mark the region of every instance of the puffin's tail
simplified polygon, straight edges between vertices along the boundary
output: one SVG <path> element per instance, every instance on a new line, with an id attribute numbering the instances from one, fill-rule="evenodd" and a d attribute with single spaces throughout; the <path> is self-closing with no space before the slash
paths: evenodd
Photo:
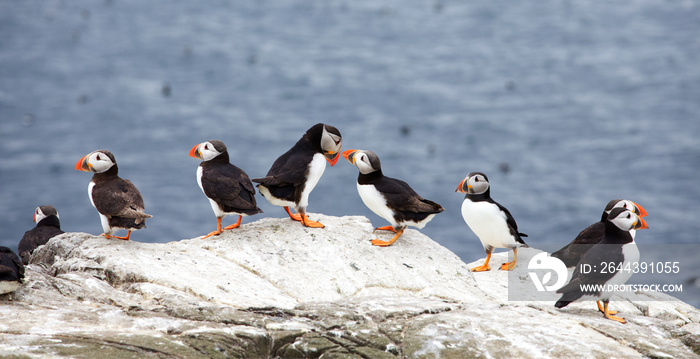
<path id="1" fill-rule="evenodd" d="M 556 308 L 561 308 L 565 307 L 571 303 L 573 301 L 568 301 L 560 300 L 556 302 L 555 305 Z"/>
<path id="2" fill-rule="evenodd" d="M 518 231 L 516 238 L 516 242 L 520 244 L 520 248 L 521 247 L 529 248 L 529 245 L 528 245 L 523 241 L 521 237 L 528 237 L 528 235 L 523 233 L 519 233 Z"/>

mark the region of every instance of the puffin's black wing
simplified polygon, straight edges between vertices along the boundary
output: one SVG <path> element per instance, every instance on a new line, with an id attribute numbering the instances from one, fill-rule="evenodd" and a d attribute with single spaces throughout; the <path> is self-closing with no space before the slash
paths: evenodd
<path id="1" fill-rule="evenodd" d="M 133 218 L 138 219 L 149 218 L 152 216 L 144 213 L 144 202 L 138 189 L 128 180 L 117 177 L 110 180 L 97 183 L 93 188 L 92 197 L 95 207 L 101 214 L 112 217 Z"/>
<path id="2" fill-rule="evenodd" d="M 503 206 L 489 197 L 487 201 L 492 203 L 496 205 L 499 209 L 505 213 L 506 217 L 506 221 L 511 233 L 514 237 L 517 242 L 527 247 L 527 244 L 523 241 L 521 237 L 528 237 L 528 235 L 524 233 L 519 233 L 517 224 L 508 209 Z"/>
<path id="3" fill-rule="evenodd" d="M 18 256 L 7 247 L 0 247 L 0 279 L 5 280 L 17 280 L 21 281 L 24 277 L 24 273 L 25 269 L 23 265 Z"/>
<path id="4" fill-rule="evenodd" d="M 292 185 L 297 186 L 305 182 L 309 163 L 312 161 L 314 152 L 297 150 L 293 147 L 274 162 L 266 177 L 254 179 L 251 181 L 265 185 L 281 186 L 288 185 Z"/>
<path id="5" fill-rule="evenodd" d="M 613 263 L 616 265 L 624 262 L 624 257 L 620 246 L 609 244 L 597 244 L 584 254 L 576 268 L 569 283 L 556 292 L 563 294 L 555 306 L 558 308 L 564 307 L 574 300 L 581 298 L 584 294 L 595 295 L 600 294 L 600 291 L 591 291 L 585 293 L 581 291 L 581 285 L 603 285 L 617 273 L 612 270 L 603 270 L 601 263 Z M 586 264 L 597 270 L 592 270 L 586 273 L 581 272 L 581 264 Z"/>
<path id="6" fill-rule="evenodd" d="M 430 214 L 443 212 L 444 208 L 438 204 L 432 201 L 424 199 L 419 195 L 404 181 L 388 177 L 383 177 L 373 182 L 375 187 L 385 198 L 389 207 L 403 212 L 422 213 Z"/>
<path id="7" fill-rule="evenodd" d="M 552 254 L 552 256 L 557 258 L 563 261 L 567 267 L 571 267 L 575 266 L 587 251 L 595 245 L 604 239 L 605 226 L 604 222 L 597 222 L 582 230 L 573 241 Z"/>
<path id="8" fill-rule="evenodd" d="M 45 244 L 53 237 L 64 233 L 61 229 L 51 226 L 38 226 L 26 232 L 18 245 L 18 251 L 23 263 L 28 264 L 31 253 L 38 247 Z"/>
<path id="9" fill-rule="evenodd" d="M 224 211 L 233 212 L 243 210 L 258 210 L 255 198 L 255 190 L 247 174 L 239 168 L 231 164 L 224 165 L 209 169 L 202 174 L 207 178 L 202 180 L 202 184 L 205 195 L 218 203 Z"/>

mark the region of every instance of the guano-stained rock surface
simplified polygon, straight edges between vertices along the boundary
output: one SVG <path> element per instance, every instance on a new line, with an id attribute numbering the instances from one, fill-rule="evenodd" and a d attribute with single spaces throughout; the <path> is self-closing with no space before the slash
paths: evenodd
<path id="1" fill-rule="evenodd" d="M 55 238 L 35 252 L 29 265 L 25 284 L 14 293 L 0 297 L 0 357 L 33 358 L 65 357 L 82 358 L 500 358 L 592 357 L 597 358 L 690 358 L 700 356 L 700 312 L 690 305 L 658 295 L 662 301 L 613 301 L 613 307 L 629 321 L 624 325 L 603 318 L 592 303 L 575 303 L 560 311 L 550 302 L 507 301 L 508 273 L 496 270 L 473 274 L 457 256 L 416 230 L 409 230 L 390 248 L 370 246 L 373 227 L 365 217 L 335 217 L 311 214 L 327 226 L 323 229 L 310 229 L 288 219 L 264 218 L 207 240 L 198 238 L 159 244 L 109 240 L 83 233 L 68 233 Z M 538 249 L 520 249 L 517 277 L 526 280 L 525 265 Z M 505 252 L 493 255 L 493 264 L 505 261 Z"/>

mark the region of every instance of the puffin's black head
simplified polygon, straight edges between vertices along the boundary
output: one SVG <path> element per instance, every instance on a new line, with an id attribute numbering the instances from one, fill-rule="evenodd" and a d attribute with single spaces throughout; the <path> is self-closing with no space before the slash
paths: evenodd
<path id="1" fill-rule="evenodd" d="M 331 166 L 335 165 L 339 157 L 342 144 L 342 137 L 338 129 L 332 126 L 321 123 L 318 123 L 310 128 L 305 134 L 303 138 L 306 138 L 310 143 L 326 157 L 326 159 Z"/>
<path id="2" fill-rule="evenodd" d="M 56 209 L 52 206 L 48 205 L 44 205 L 36 208 L 34 214 L 34 222 L 37 223 L 39 222 L 43 219 L 50 216 L 55 216 L 58 218 L 59 216 Z"/>
<path id="3" fill-rule="evenodd" d="M 110 151 L 104 150 L 97 150 L 83 157 L 76 163 L 75 168 L 77 170 L 88 172 L 101 173 L 105 172 L 116 166 L 116 161 L 114 155 Z"/>
<path id="4" fill-rule="evenodd" d="M 219 156 L 224 153 L 227 153 L 227 149 L 225 145 L 222 141 L 218 140 L 210 140 L 199 144 L 194 146 L 189 152 L 189 156 L 200 159 L 204 161 L 208 161 Z"/>
<path id="5" fill-rule="evenodd" d="M 461 181 L 457 188 L 455 192 L 458 192 L 470 194 L 481 194 L 486 193 L 490 190 L 490 185 L 487 177 L 484 173 L 478 172 L 471 172 Z"/>
<path id="6" fill-rule="evenodd" d="M 638 204 L 634 202 L 628 200 L 620 199 L 614 199 L 609 202 L 606 206 L 601 218 L 601 221 L 606 221 L 610 212 L 615 208 L 621 208 L 628 209 L 632 211 L 640 217 L 648 216 L 646 210 Z"/>
<path id="7" fill-rule="evenodd" d="M 619 207 L 611 210 L 610 214 L 608 215 L 607 222 L 614 224 L 618 228 L 624 231 L 628 231 L 632 229 L 645 229 L 649 227 L 646 222 L 631 210 L 624 208 L 619 208 Z"/>

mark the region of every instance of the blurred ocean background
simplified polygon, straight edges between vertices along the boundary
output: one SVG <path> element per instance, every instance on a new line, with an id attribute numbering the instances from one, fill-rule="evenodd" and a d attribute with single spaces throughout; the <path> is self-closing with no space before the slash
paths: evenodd
<path id="1" fill-rule="evenodd" d="M 481 245 L 460 217 L 461 196 L 454 190 L 469 171 L 485 171 L 492 184 L 492 197 L 510 209 L 531 247 L 562 247 L 590 224 L 598 220 L 605 204 L 612 198 L 630 199 L 647 208 L 650 229 L 637 234 L 645 261 L 680 258 L 682 271 L 672 279 L 685 284 L 684 291 L 675 295 L 700 306 L 699 235 L 700 222 L 700 0 L 642 0 L 631 2 L 606 2 L 577 0 L 497 1 L 192 1 L 151 2 L 131 0 L 81 1 L 0 1 L 0 244 L 15 249 L 24 232 L 33 227 L 32 216 L 35 207 L 49 203 L 59 210 L 63 230 L 101 234 L 100 220 L 85 191 L 92 175 L 72 169 L 80 157 L 99 148 L 114 152 L 123 178 L 130 179 L 141 191 L 149 214 L 148 228 L 132 234 L 132 241 L 166 242 L 203 235 L 216 228 L 215 216 L 194 179 L 198 162 L 187 154 L 196 143 L 216 138 L 226 142 L 233 162 L 253 177 L 263 177 L 275 159 L 293 145 L 310 126 L 321 121 L 336 126 L 343 134 L 343 149 L 371 149 L 379 155 L 385 175 L 405 180 L 421 195 L 447 208 L 421 231 L 469 262 L 485 256 Z M 354 187 L 358 169 L 343 160 L 328 168 L 310 198 L 309 212 L 333 215 L 366 215 L 376 227 L 387 224 L 364 206 Z M 286 217 L 284 211 L 257 197 L 264 214 L 245 218 L 244 224 L 263 217 Z M 683 244 L 684 253 L 668 253 L 673 244 Z"/>

